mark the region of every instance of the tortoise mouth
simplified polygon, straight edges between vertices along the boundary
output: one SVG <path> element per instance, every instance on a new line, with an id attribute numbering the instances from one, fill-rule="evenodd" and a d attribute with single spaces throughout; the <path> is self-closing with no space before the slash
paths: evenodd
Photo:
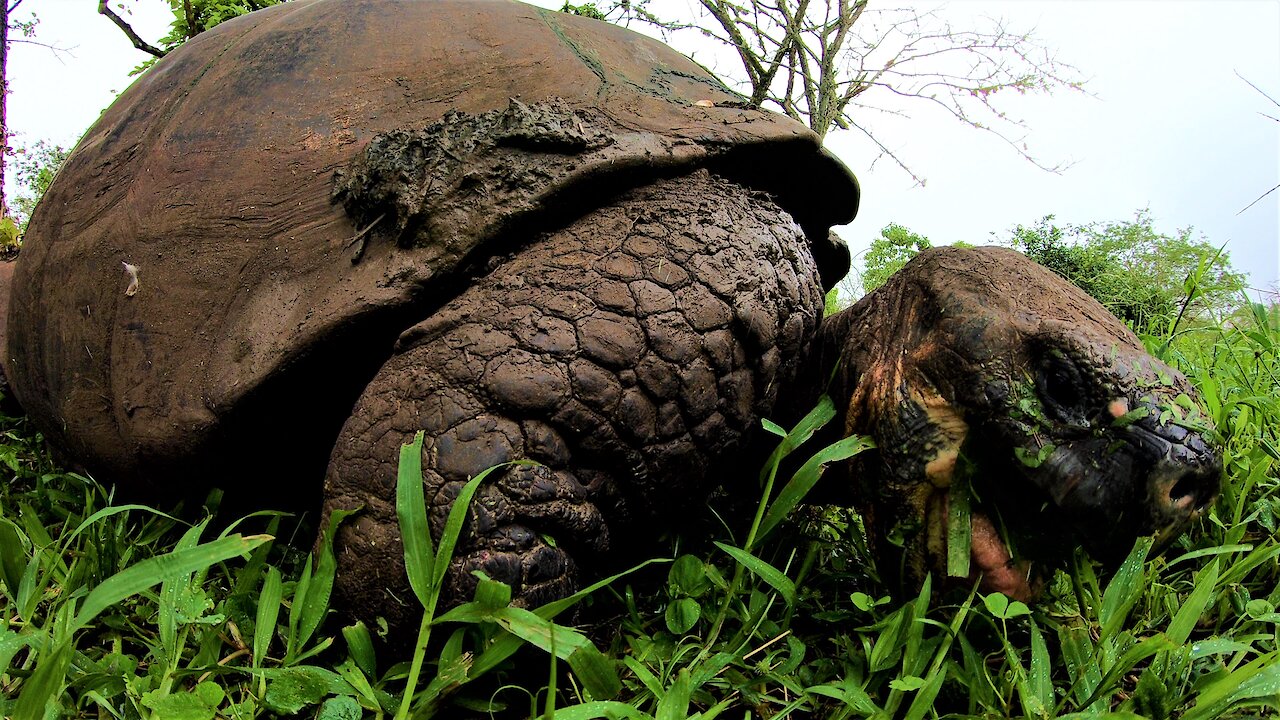
<path id="1" fill-rule="evenodd" d="M 948 488 L 938 490 L 929 507 L 928 527 L 945 542 L 930 542 L 931 565 L 946 575 L 950 583 L 972 588 L 975 582 L 983 593 L 1000 592 L 1015 600 L 1028 601 L 1038 599 L 1055 568 L 1065 566 L 1077 548 L 1084 546 L 1092 552 L 1094 543 L 1074 509 L 1057 501 L 1053 493 L 1042 487 L 1045 479 L 1033 477 L 1034 470 L 976 442 L 966 442 Z M 968 556 L 967 568 L 961 558 Z"/>
<path id="2" fill-rule="evenodd" d="M 948 489 L 938 490 L 930 504 L 926 521 L 930 529 L 930 565 L 947 576 L 947 584 L 972 588 L 975 582 L 982 593 L 999 592 L 1013 599 L 1028 602 L 1038 598 L 1054 568 L 1064 563 L 1080 543 L 1066 512 L 1020 473 L 990 471 L 988 466 L 970 466 L 961 478 L 956 478 Z"/>
<path id="3" fill-rule="evenodd" d="M 953 580 L 978 585 L 983 592 L 1000 592 L 1018 601 L 1036 599 L 1055 568 L 1065 565 L 1079 547 L 1104 564 L 1114 566 L 1129 553 L 1137 536 L 1152 536 L 1156 552 L 1177 537 L 1216 497 L 1221 466 L 1215 454 L 1195 437 L 1143 428 L 1128 431 L 1125 444 L 1132 452 L 1106 451 L 1093 439 L 1060 447 L 1040 466 L 1028 467 L 976 442 L 966 442 L 948 487 L 936 489 L 927 507 L 930 565 Z M 1144 450 L 1157 444 L 1158 453 Z M 959 559 L 968 554 L 968 567 Z"/>
<path id="4" fill-rule="evenodd" d="M 954 573 L 951 566 L 953 559 L 951 543 L 956 542 L 952 527 L 958 519 L 950 511 L 940 519 L 948 538 L 947 555 L 947 571 L 951 581 L 962 579 L 966 587 L 972 587 L 975 581 L 983 593 L 999 592 L 1013 599 L 1027 602 L 1038 598 L 1043 587 L 1042 573 L 1038 564 L 1019 554 L 1016 540 L 1011 542 L 1000 515 L 995 515 L 995 519 L 985 510 L 971 508 L 965 519 L 968 527 L 960 526 L 955 531 L 968 535 L 968 574 Z M 944 495 L 944 503 L 949 509 L 954 507 L 955 494 L 948 490 Z"/>

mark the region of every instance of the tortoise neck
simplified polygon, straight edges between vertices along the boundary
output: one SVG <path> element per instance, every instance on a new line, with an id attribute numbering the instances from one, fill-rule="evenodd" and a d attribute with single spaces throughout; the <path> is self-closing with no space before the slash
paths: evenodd
<path id="1" fill-rule="evenodd" d="M 839 414 L 843 416 L 851 396 L 860 379 L 864 353 L 861 346 L 867 339 L 858 337 L 858 330 L 866 325 L 867 317 L 874 312 L 873 303 L 867 302 L 867 298 L 822 320 L 812 347 L 809 366 L 813 371 L 805 376 L 809 386 L 800 395 L 810 408 L 822 394 L 829 394 L 834 401 Z"/>

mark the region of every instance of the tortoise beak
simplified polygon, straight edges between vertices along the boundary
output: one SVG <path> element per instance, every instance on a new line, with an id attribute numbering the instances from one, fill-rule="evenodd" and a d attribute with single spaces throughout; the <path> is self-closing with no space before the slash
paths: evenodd
<path id="1" fill-rule="evenodd" d="M 1089 442 L 1053 454 L 1046 464 L 1049 480 L 1046 490 L 1075 526 L 1082 542 L 1094 557 L 1106 563 L 1116 563 L 1127 554 L 1136 535 L 1155 535 L 1158 550 L 1178 535 L 1215 500 L 1221 485 L 1222 464 L 1219 454 L 1200 432 L 1176 424 L 1159 422 L 1160 411 L 1151 406 L 1147 416 L 1124 427 L 1115 443 Z"/>
<path id="2" fill-rule="evenodd" d="M 1176 424 L 1158 425 L 1153 415 L 1129 427 L 1130 442 L 1142 446 L 1142 452 L 1155 459 L 1147 479 L 1147 505 L 1151 527 L 1157 535 L 1158 545 L 1165 545 L 1215 501 L 1220 490 L 1223 468 L 1219 453 L 1198 433 Z"/>

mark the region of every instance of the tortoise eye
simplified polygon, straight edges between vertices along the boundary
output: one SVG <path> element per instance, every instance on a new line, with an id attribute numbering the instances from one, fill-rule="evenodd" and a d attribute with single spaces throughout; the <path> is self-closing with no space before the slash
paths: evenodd
<path id="1" fill-rule="evenodd" d="M 1087 411 L 1091 392 L 1084 385 L 1080 372 L 1072 361 L 1060 351 L 1051 350 L 1043 357 L 1037 379 L 1037 386 L 1043 402 L 1049 412 L 1059 420 L 1076 424 L 1087 424 Z"/>

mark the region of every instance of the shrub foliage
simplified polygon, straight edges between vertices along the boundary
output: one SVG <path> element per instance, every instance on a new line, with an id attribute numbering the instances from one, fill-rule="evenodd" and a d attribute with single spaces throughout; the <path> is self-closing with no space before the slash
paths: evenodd
<path id="1" fill-rule="evenodd" d="M 1174 331 L 1175 324 L 1213 319 L 1236 305 L 1245 286 L 1245 276 L 1232 268 L 1229 255 L 1195 235 L 1190 227 L 1171 235 L 1158 231 L 1149 212 L 1141 211 L 1130 221 L 1058 226 L 1050 215 L 1031 226 L 1016 226 L 1007 241 L 1034 260 L 1076 284 L 1137 330 L 1157 334 Z"/>

